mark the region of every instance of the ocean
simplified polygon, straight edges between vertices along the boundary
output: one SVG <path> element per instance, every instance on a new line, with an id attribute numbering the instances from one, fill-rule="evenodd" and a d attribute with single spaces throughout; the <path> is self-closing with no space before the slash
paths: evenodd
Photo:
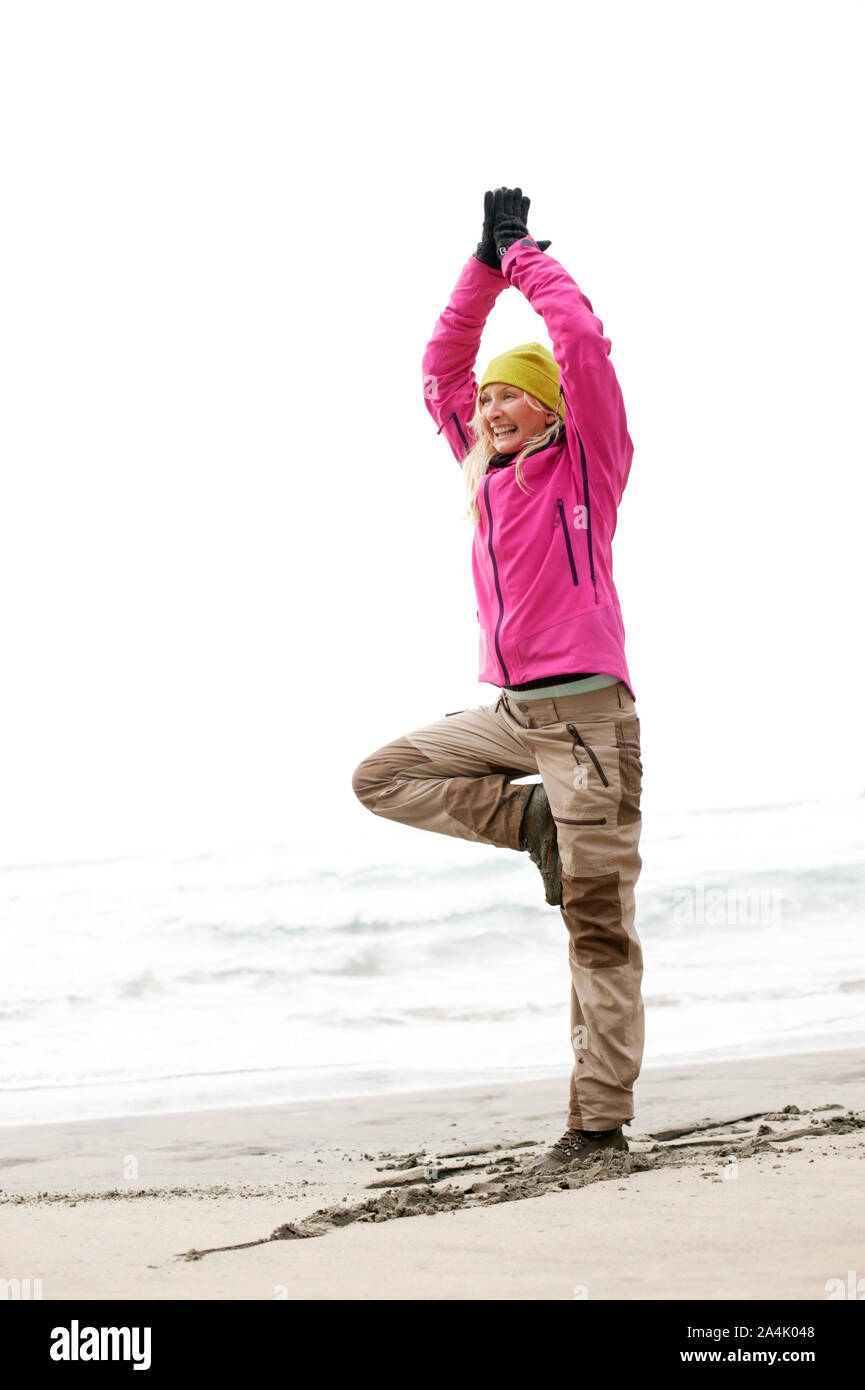
<path id="1" fill-rule="evenodd" d="M 544 904 L 539 875 L 526 857 L 391 825 L 360 811 L 340 836 L 187 854 L 167 853 L 71 863 L 8 865 L 0 868 L 3 970 L 0 985 L 0 1124 L 9 1125 L 280 1102 L 563 1075 L 570 1070 L 567 935 L 558 911 Z M 645 804 L 636 921 L 644 949 L 645 1066 L 821 1049 L 865 1042 L 865 832 L 865 798 L 836 798 L 773 806 L 651 814 Z"/>

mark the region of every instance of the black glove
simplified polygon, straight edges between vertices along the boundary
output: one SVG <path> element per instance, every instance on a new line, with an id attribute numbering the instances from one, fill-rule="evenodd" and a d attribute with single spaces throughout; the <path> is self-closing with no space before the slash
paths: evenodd
<path id="1" fill-rule="evenodd" d="M 475 254 L 477 259 L 493 268 L 500 269 L 500 261 L 508 247 L 522 236 L 529 235 L 526 223 L 531 200 L 522 194 L 521 189 L 500 188 L 485 193 L 482 237 Z M 548 240 L 536 243 L 543 252 L 552 244 Z"/>
<path id="2" fill-rule="evenodd" d="M 493 212 L 493 238 L 500 261 L 511 245 L 522 238 L 530 235 L 527 225 L 527 218 L 531 200 L 522 194 L 522 190 L 518 187 L 513 189 L 503 188 L 495 190 Z M 545 251 L 551 244 L 550 240 L 535 242 L 540 250 Z"/>

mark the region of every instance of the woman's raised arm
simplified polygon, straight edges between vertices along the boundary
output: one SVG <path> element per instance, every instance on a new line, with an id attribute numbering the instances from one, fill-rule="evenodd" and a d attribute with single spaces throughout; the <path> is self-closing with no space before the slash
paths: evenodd
<path id="1" fill-rule="evenodd" d="M 475 411 L 478 387 L 473 368 L 477 358 L 484 326 L 498 296 L 508 285 L 498 266 L 499 259 L 492 241 L 492 193 L 487 193 L 485 200 L 484 228 L 477 250 L 464 265 L 447 306 L 439 318 L 422 359 L 424 400 L 428 411 L 447 439 L 460 465 L 474 441 L 467 426 Z"/>
<path id="2" fill-rule="evenodd" d="M 518 288 L 542 317 L 553 346 L 553 354 L 560 368 L 560 385 L 566 404 L 566 428 L 579 457 L 579 443 L 572 435 L 577 432 L 593 460 L 599 463 L 619 502 L 628 478 L 633 452 L 621 389 L 610 356 L 611 341 L 604 335 L 603 324 L 594 314 L 591 303 L 564 267 L 540 248 L 528 234 L 512 242 L 505 251 L 500 265 L 506 282 Z"/>

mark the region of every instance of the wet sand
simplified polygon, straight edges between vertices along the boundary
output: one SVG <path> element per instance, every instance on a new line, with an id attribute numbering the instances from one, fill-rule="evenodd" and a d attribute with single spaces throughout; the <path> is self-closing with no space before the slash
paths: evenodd
<path id="1" fill-rule="evenodd" d="M 526 1166 L 562 1132 L 568 1074 L 542 1081 L 269 1106 L 0 1129 L 0 1279 L 30 1280 L 43 1298 L 200 1299 L 826 1299 L 828 1281 L 865 1273 L 865 1221 L 861 1199 L 865 1166 L 865 1048 L 646 1070 L 640 1080 L 628 1154 L 605 1154 L 555 1178 L 531 1177 Z"/>

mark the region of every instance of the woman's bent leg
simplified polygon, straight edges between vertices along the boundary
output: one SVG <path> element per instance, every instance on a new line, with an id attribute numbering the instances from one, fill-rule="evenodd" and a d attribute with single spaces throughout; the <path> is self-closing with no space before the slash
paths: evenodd
<path id="1" fill-rule="evenodd" d="M 535 757 L 500 714 L 500 704 L 459 712 L 392 741 L 365 759 L 353 773 L 353 788 L 360 801 L 376 815 L 412 826 L 468 840 L 513 849 L 520 849 L 519 830 L 530 785 L 511 786 L 512 779 L 538 771 Z"/>

